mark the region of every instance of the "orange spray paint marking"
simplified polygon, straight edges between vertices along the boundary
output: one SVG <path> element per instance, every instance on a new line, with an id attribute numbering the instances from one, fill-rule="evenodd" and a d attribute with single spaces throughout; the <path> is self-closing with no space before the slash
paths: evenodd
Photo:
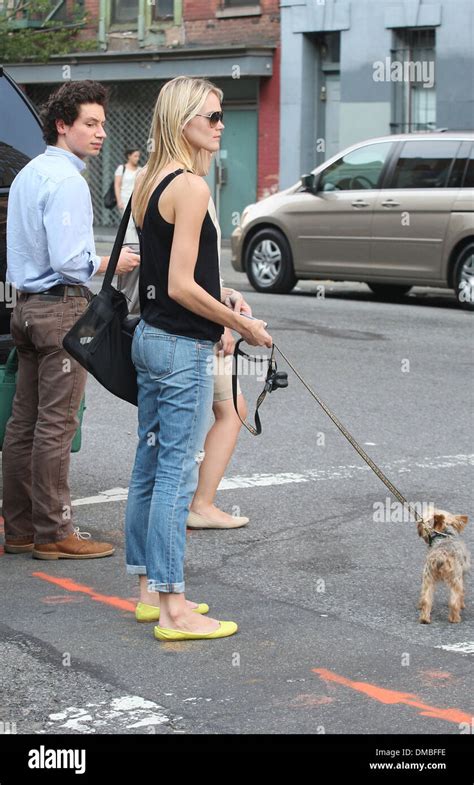
<path id="1" fill-rule="evenodd" d="M 422 671 L 422 675 L 428 679 L 437 680 L 452 680 L 453 678 L 452 674 L 448 672 L 437 671 L 435 670 L 431 671 L 427 670 L 428 671 Z"/>
<path id="2" fill-rule="evenodd" d="M 444 720 L 458 724 L 464 722 L 471 724 L 472 719 L 471 715 L 454 708 L 445 709 L 422 703 L 416 695 L 401 692 L 380 687 L 369 683 L 352 681 L 340 675 L 325 669 L 314 668 L 313 671 L 326 681 L 338 683 L 365 694 L 369 697 L 382 703 L 389 705 L 404 704 L 416 708 L 421 709 L 420 715 Z"/>
<path id="3" fill-rule="evenodd" d="M 92 600 L 103 603 L 122 610 L 133 612 L 135 611 L 135 604 L 119 597 L 111 596 L 98 593 L 93 589 L 85 585 L 76 583 L 70 579 L 55 577 L 43 572 L 33 572 L 33 576 L 52 583 L 59 586 L 67 591 L 84 593 L 90 596 Z"/>

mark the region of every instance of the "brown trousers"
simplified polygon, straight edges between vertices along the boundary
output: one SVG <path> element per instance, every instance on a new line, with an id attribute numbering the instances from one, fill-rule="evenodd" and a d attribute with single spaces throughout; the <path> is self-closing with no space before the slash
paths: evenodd
<path id="1" fill-rule="evenodd" d="M 86 297 L 19 294 L 11 319 L 11 334 L 18 353 L 18 375 L 12 414 L 7 426 L 3 449 L 3 511 L 6 539 L 51 543 L 65 538 L 73 533 L 71 500 L 68 479 L 71 443 L 79 423 L 77 414 L 86 384 L 87 372 L 62 348 L 62 339 L 88 305 Z"/>

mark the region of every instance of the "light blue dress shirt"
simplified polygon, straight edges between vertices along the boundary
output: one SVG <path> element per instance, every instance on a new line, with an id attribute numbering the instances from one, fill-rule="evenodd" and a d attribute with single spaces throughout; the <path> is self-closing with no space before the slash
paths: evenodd
<path id="1" fill-rule="evenodd" d="M 45 291 L 58 284 L 84 284 L 96 273 L 101 259 L 95 252 L 92 205 L 89 187 L 81 173 L 86 164 L 74 154 L 56 146 L 47 146 L 45 153 L 31 160 L 19 173 L 13 181 L 9 194 L 7 220 L 7 279 L 16 289 L 26 292 L 38 292 Z"/>

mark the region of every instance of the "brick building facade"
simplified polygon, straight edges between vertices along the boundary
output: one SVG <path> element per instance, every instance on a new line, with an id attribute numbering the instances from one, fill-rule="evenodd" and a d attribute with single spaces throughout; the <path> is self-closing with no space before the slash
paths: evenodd
<path id="1" fill-rule="evenodd" d="M 119 216 L 103 207 L 103 198 L 116 166 L 123 160 L 123 149 L 133 142 L 143 151 L 142 162 L 146 159 L 146 149 L 153 106 L 160 88 L 165 81 L 181 74 L 207 77 L 224 91 L 225 126 L 220 152 L 207 179 L 213 193 L 224 237 L 229 237 L 243 209 L 248 204 L 277 190 L 279 181 L 280 23 L 279 0 L 263 0 L 249 4 L 250 0 L 83 0 L 89 20 L 79 37 L 98 42 L 92 50 L 51 58 L 47 64 L 20 63 L 9 66 L 9 71 L 18 83 L 23 85 L 35 104 L 40 104 L 57 84 L 66 79 L 96 79 L 108 85 L 111 95 L 108 117 L 108 139 L 99 160 L 91 161 L 88 170 L 96 224 L 115 224 Z M 57 19 L 66 19 L 72 0 L 65 0 Z"/>

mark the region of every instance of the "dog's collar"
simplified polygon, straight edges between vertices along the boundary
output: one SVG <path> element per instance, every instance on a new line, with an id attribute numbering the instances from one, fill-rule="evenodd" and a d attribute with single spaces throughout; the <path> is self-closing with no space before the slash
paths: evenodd
<path id="1" fill-rule="evenodd" d="M 452 532 L 447 531 L 445 532 L 436 532 L 433 534 L 429 533 L 429 547 L 431 547 L 433 543 L 436 539 L 441 537 L 442 538 L 446 537 L 453 536 Z"/>

